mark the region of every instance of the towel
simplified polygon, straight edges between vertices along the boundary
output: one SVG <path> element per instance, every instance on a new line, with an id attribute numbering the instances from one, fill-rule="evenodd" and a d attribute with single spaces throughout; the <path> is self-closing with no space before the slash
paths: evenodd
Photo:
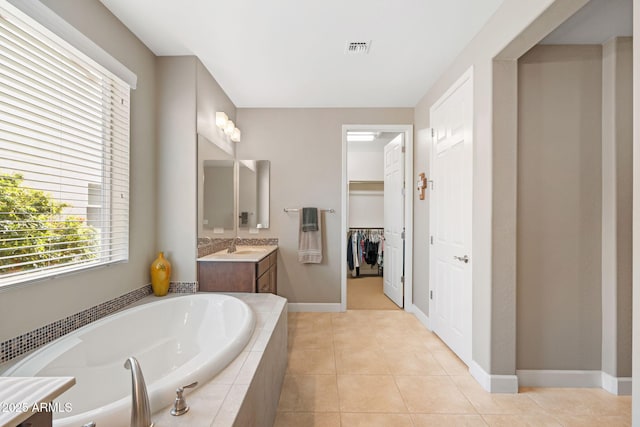
<path id="1" fill-rule="evenodd" d="M 304 207 L 302 210 L 302 231 L 305 232 L 314 231 L 318 231 L 318 209 L 316 208 Z"/>
<path id="2" fill-rule="evenodd" d="M 322 262 L 322 231 L 320 218 L 317 218 L 317 231 L 304 231 L 303 210 L 300 211 L 299 235 L 298 258 L 299 262 L 305 264 L 318 264 Z"/>

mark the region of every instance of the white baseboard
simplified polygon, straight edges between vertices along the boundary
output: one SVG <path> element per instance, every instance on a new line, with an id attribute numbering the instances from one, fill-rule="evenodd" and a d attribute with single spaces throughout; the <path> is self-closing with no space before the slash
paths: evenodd
<path id="1" fill-rule="evenodd" d="M 516 374 L 519 380 L 520 386 L 531 387 L 570 387 L 583 388 L 601 387 L 602 383 L 602 378 L 601 371 L 591 370 L 517 370 Z"/>
<path id="2" fill-rule="evenodd" d="M 429 317 L 414 304 L 412 304 L 408 307 L 407 311 L 415 316 L 427 329 L 431 331 Z"/>
<path id="3" fill-rule="evenodd" d="M 614 377 L 604 372 L 603 371 L 601 376 L 602 384 L 602 388 L 612 394 L 617 395 L 625 395 L 627 396 L 632 395 L 632 378 L 628 377 Z"/>
<path id="4" fill-rule="evenodd" d="M 471 374 L 485 390 L 491 393 L 518 393 L 518 377 L 515 375 L 492 375 L 488 373 L 474 361 L 471 361 L 469 368 Z"/>
<path id="5" fill-rule="evenodd" d="M 288 303 L 288 311 L 291 312 L 342 312 L 341 303 Z"/>

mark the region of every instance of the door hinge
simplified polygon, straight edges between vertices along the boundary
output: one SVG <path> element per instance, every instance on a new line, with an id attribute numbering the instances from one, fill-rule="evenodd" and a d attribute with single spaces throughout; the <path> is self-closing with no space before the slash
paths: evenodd
<path id="1" fill-rule="evenodd" d="M 434 291 L 430 290 L 429 295 L 430 295 L 430 299 L 433 300 L 433 292 Z"/>
<path id="2" fill-rule="evenodd" d="M 431 128 L 431 134 L 432 138 L 435 137 L 435 129 L 433 128 Z"/>
<path id="3" fill-rule="evenodd" d="M 402 275 L 400 280 L 403 285 L 405 282 L 405 277 L 403 276 Z"/>
<path id="4" fill-rule="evenodd" d="M 405 238 L 405 231 L 402 231 L 401 234 L 401 239 L 404 240 Z"/>
<path id="5" fill-rule="evenodd" d="M 433 236 L 430 236 L 430 243 L 432 246 L 434 241 Z"/>
<path id="6" fill-rule="evenodd" d="M 404 152 L 405 154 L 406 149 L 404 145 L 403 145 L 401 150 L 403 154 Z"/>

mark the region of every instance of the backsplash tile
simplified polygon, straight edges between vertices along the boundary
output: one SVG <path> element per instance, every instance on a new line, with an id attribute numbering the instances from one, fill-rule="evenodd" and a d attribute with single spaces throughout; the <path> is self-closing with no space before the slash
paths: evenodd
<path id="1" fill-rule="evenodd" d="M 233 238 L 213 238 L 206 237 L 202 238 L 198 238 L 198 245 L 197 254 L 198 258 L 203 257 L 227 248 L 231 245 Z M 278 245 L 278 238 L 238 238 L 235 245 L 242 246 L 249 246 Z"/>

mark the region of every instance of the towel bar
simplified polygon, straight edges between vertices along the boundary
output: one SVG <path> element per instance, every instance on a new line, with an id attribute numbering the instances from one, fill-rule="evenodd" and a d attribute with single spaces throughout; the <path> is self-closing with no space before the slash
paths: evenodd
<path id="1" fill-rule="evenodd" d="M 295 208 L 284 208 L 284 212 L 299 212 L 300 210 L 301 209 Z M 333 209 L 318 209 L 321 211 L 331 213 L 335 213 L 335 210 Z"/>

